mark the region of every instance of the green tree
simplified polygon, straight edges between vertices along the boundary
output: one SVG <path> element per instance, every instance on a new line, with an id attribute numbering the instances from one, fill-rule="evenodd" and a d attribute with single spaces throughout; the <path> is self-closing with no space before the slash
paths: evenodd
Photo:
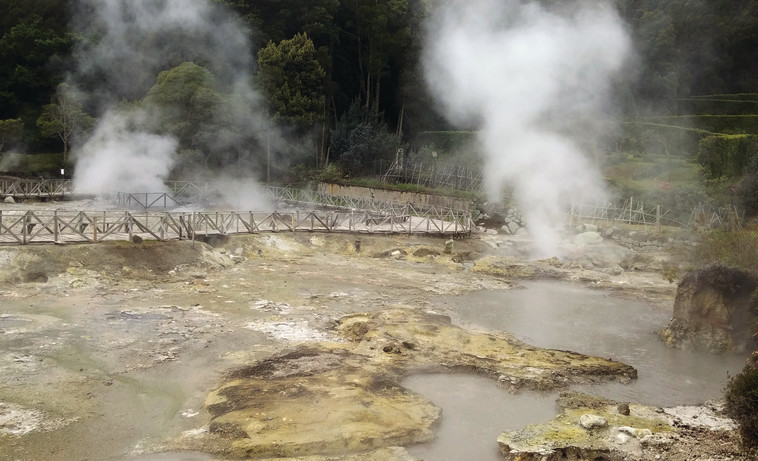
<path id="1" fill-rule="evenodd" d="M 367 111 L 366 107 L 358 99 L 341 118 L 338 127 L 332 132 L 331 141 L 331 151 L 342 167 L 343 171 L 352 176 L 376 173 L 381 166 L 388 167 L 398 151 L 403 145 L 400 138 L 397 134 L 389 132 L 384 124 L 375 116 Z"/>
<path id="2" fill-rule="evenodd" d="M 383 82 L 397 82 L 402 69 L 406 66 L 405 57 L 411 45 L 411 18 L 408 0 L 391 0 L 383 2 L 372 0 L 356 0 L 342 3 L 344 22 L 343 35 L 350 39 L 345 49 L 355 54 L 350 61 L 355 68 L 351 75 L 358 75 L 359 93 L 351 98 L 359 97 L 375 115 L 379 115 L 383 108 L 381 102 L 386 100 L 383 96 Z M 392 85 L 388 88 L 392 100 L 400 88 L 396 85 Z"/>
<path id="3" fill-rule="evenodd" d="M 22 120 L 20 119 L 14 119 L 0 120 L 0 155 L 2 152 L 5 144 L 18 141 L 22 138 L 24 125 Z"/>
<path id="4" fill-rule="evenodd" d="M 95 120 L 84 111 L 82 104 L 68 85 L 62 82 L 57 88 L 52 103 L 44 106 L 41 114 L 37 121 L 37 125 L 43 135 L 59 138 L 63 145 L 63 156 L 64 164 L 67 160 L 69 148 L 72 142 L 93 126 Z"/>
<path id="5" fill-rule="evenodd" d="M 73 40 L 73 36 L 61 29 L 51 29 L 51 23 L 36 15 L 28 18 L 19 18 L 22 22 L 4 25 L 5 29 L 0 32 L 0 117 L 14 116 L 22 112 L 34 112 L 47 101 L 55 90 L 56 83 L 62 80 L 64 57 L 69 55 Z"/>
<path id="6" fill-rule="evenodd" d="M 272 41 L 276 43 L 294 36 L 298 33 L 306 33 L 314 43 L 317 50 L 327 49 L 338 40 L 339 27 L 334 18 L 340 4 L 339 0 L 312 0 L 305 2 L 298 0 L 215 0 L 219 3 L 223 4 L 235 11 L 249 28 L 254 47 L 263 47 L 267 43 Z M 322 60 L 321 65 L 326 67 L 328 63 Z"/>
<path id="7" fill-rule="evenodd" d="M 291 39 L 281 41 L 278 45 L 271 42 L 259 52 L 258 57 L 260 68 L 260 80 L 262 88 L 268 96 L 274 112 L 274 117 L 286 120 L 300 127 L 310 127 L 323 120 L 325 98 L 324 91 L 324 82 L 325 72 L 318 60 L 313 42 L 304 34 L 297 34 Z"/>
<path id="8" fill-rule="evenodd" d="M 206 156 L 211 153 L 208 140 L 217 129 L 217 115 L 222 105 L 223 97 L 216 89 L 214 76 L 207 69 L 192 62 L 185 62 L 169 70 L 160 72 L 155 85 L 149 90 L 143 102 L 152 116 L 152 122 L 158 131 L 172 135 L 177 139 L 181 150 L 202 150 Z"/>

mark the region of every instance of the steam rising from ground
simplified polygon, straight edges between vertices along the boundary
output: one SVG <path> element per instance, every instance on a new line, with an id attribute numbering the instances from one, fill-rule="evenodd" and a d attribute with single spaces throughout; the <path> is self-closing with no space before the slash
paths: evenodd
<path id="1" fill-rule="evenodd" d="M 537 246 L 538 256 L 559 255 L 560 227 L 565 221 L 565 206 L 571 201 L 582 202 L 602 200 L 604 196 L 603 179 L 579 146 L 598 134 L 593 128 L 606 108 L 612 79 L 620 72 L 630 53 L 631 44 L 622 22 L 610 5 L 603 2 L 559 2 L 559 6 L 549 9 L 535 2 L 515 0 L 484 0 L 462 1 L 450 0 L 439 4 L 428 27 L 424 64 L 428 83 L 450 121 L 462 127 L 477 129 L 485 160 L 485 186 L 490 200 L 502 200 L 504 186 L 511 187 Z"/>
<path id="2" fill-rule="evenodd" d="M 98 124 L 89 137 L 74 153 L 76 164 L 75 182 L 79 190 L 92 193 L 115 192 L 161 192 L 165 190 L 164 182 L 186 153 L 177 152 L 181 141 L 158 129 L 165 117 L 177 115 L 164 113 L 159 106 L 133 103 L 143 99 L 161 71 L 169 70 L 184 62 L 193 62 L 208 69 L 215 77 L 216 91 L 227 96 L 210 127 L 200 127 L 205 145 L 211 142 L 213 154 L 222 157 L 222 162 L 237 171 L 251 169 L 250 159 L 259 154 L 256 149 L 265 142 L 277 149 L 280 137 L 271 128 L 261 98 L 251 85 L 254 64 L 246 34 L 234 16 L 209 0 L 78 0 L 76 32 L 88 38 L 77 52 L 77 69 L 71 78 L 74 85 L 83 89 L 90 99 L 87 106 L 98 112 Z"/>
<path id="3" fill-rule="evenodd" d="M 162 182 L 169 174 L 177 146 L 175 138 L 150 133 L 136 129 L 131 122 L 134 116 L 109 110 L 102 118 L 89 139 L 80 151 L 76 179 L 76 187 L 80 190 L 99 193 L 124 191 L 129 192 L 164 192 L 165 186 Z"/>

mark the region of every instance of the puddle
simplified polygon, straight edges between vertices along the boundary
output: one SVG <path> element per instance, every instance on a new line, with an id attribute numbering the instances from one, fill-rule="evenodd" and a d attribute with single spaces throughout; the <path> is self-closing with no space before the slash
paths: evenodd
<path id="1" fill-rule="evenodd" d="M 576 389 L 618 400 L 661 406 L 696 404 L 722 396 L 728 373 L 732 375 L 737 374 L 744 366 L 748 354 L 712 354 L 670 349 L 654 333 L 667 325 L 671 315 L 670 310 L 642 302 L 611 297 L 604 293 L 568 283 L 552 282 L 533 282 L 525 284 L 526 288 L 506 291 L 481 291 L 457 297 L 436 300 L 449 309 L 454 320 L 493 330 L 507 331 L 535 346 L 567 350 L 613 359 L 632 365 L 638 370 L 639 378 L 628 384 L 611 383 Z"/>
<path id="2" fill-rule="evenodd" d="M 16 328 L 26 326 L 31 324 L 32 320 L 24 318 L 14 316 L 6 314 L 0 314 L 0 329 L 5 328 Z"/>
<path id="3" fill-rule="evenodd" d="M 516 395 L 509 394 L 497 386 L 493 380 L 476 375 L 456 374 L 421 374 L 409 376 L 400 383 L 405 387 L 424 396 L 443 409 L 437 430 L 437 438 L 433 442 L 406 448 L 412 455 L 425 460 L 446 461 L 474 460 L 485 461 L 502 461 L 503 457 L 498 448 L 496 439 L 504 430 L 516 430 L 526 425 L 539 423 L 552 418 L 557 414 L 556 400 L 558 393 L 540 393 L 526 392 Z"/>
<path id="4" fill-rule="evenodd" d="M 646 303 L 609 297 L 604 293 L 567 283 L 551 282 L 525 283 L 526 288 L 506 291 L 481 291 L 457 297 L 441 297 L 433 302 L 451 312 L 454 322 L 508 332 L 535 346 L 573 351 L 610 358 L 630 364 L 639 370 L 639 378 L 627 384 L 613 383 L 572 387 L 577 390 L 617 400 L 659 406 L 696 404 L 722 396 L 728 373 L 734 375 L 744 367 L 746 354 L 712 354 L 670 349 L 654 334 L 670 321 L 670 311 Z M 408 449 L 413 455 L 427 460 L 503 460 L 495 441 L 502 432 L 549 420 L 557 414 L 556 399 L 559 392 L 538 394 L 529 391 L 512 396 L 485 377 L 467 375 L 428 374 L 410 376 L 402 382 L 403 386 L 423 395 L 442 408 L 443 412 L 435 441 Z"/>

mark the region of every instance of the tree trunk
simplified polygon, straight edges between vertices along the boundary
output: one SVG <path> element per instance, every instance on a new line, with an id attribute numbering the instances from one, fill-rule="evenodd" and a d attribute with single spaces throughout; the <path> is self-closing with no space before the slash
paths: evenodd
<path id="1" fill-rule="evenodd" d="M 404 114 L 405 101 L 403 99 L 398 120 L 396 131 L 396 136 L 397 134 L 398 138 L 402 139 L 403 132 Z"/>
<path id="2" fill-rule="evenodd" d="M 380 91 L 381 79 L 382 78 L 378 77 L 375 80 L 375 87 L 373 104 L 373 108 L 374 116 L 378 118 L 379 112 L 379 105 Z"/>

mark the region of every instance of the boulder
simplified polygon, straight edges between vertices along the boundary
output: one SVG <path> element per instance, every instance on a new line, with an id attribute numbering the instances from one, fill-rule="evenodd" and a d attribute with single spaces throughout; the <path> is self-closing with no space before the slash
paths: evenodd
<path id="1" fill-rule="evenodd" d="M 574 241 L 577 245 L 590 245 L 599 244 L 603 242 L 603 238 L 598 232 L 594 231 L 590 231 L 588 232 L 584 232 L 575 236 Z"/>
<path id="2" fill-rule="evenodd" d="M 607 419 L 601 416 L 592 414 L 582 414 L 579 419 L 579 425 L 585 429 L 589 430 L 597 428 L 603 428 L 608 426 L 608 422 Z"/>
<path id="3" fill-rule="evenodd" d="M 713 352 L 742 352 L 755 349 L 758 345 L 753 337 L 751 328 L 756 315 L 752 307 L 755 302 L 753 295 L 758 287 L 758 275 L 740 270 L 717 265 L 713 265 L 706 268 L 691 272 L 683 278 L 678 287 L 674 305 L 673 317 L 667 327 L 659 333 L 662 339 L 671 347 L 701 349 Z"/>

